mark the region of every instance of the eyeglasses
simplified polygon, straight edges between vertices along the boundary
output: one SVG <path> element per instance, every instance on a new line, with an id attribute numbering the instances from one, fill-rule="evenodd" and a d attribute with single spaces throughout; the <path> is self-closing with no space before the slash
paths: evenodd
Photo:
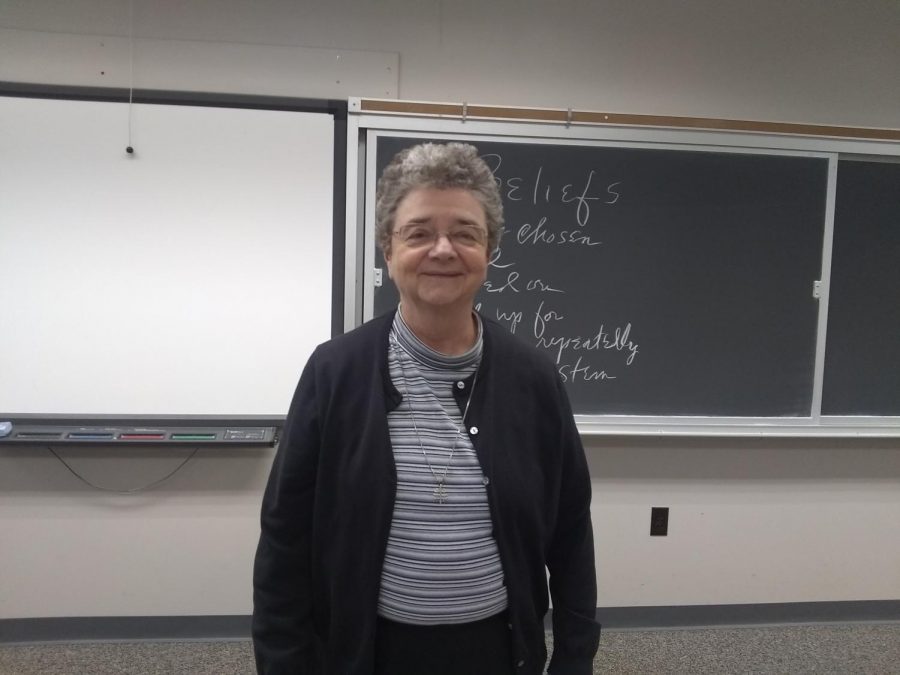
<path id="1" fill-rule="evenodd" d="M 443 233 L 430 226 L 414 224 L 401 228 L 393 233 L 403 244 L 410 248 L 431 248 L 436 244 L 440 237 L 445 236 L 453 247 L 458 249 L 473 248 L 484 246 L 487 241 L 487 233 L 484 229 L 473 226 L 463 226 L 453 227 Z"/>

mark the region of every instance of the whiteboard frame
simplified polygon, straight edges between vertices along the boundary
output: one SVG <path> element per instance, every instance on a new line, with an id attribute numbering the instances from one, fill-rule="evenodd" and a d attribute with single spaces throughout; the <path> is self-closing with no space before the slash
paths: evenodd
<path id="1" fill-rule="evenodd" d="M 807 417 L 712 417 L 700 416 L 574 415 L 578 428 L 583 435 L 759 437 L 900 437 L 900 416 L 830 416 L 821 414 L 838 159 L 842 155 L 881 157 L 900 157 L 900 142 L 892 140 L 764 133 L 747 131 L 649 126 L 544 122 L 512 118 L 482 119 L 411 112 L 363 112 L 365 99 L 351 98 L 348 104 L 347 143 L 346 277 L 344 304 L 344 330 L 350 330 L 371 318 L 374 295 L 374 207 L 375 153 L 367 151 L 381 135 L 471 138 L 498 142 L 520 140 L 532 143 L 601 145 L 605 147 L 621 147 L 817 157 L 828 159 L 827 189 L 811 414 Z"/>
<path id="2" fill-rule="evenodd" d="M 131 93 L 128 89 L 41 84 L 0 81 L 0 97 L 121 103 L 150 104 L 177 106 L 283 111 L 330 115 L 334 122 L 332 193 L 331 315 L 329 319 L 329 331 L 332 337 L 342 332 L 344 313 L 344 279 L 346 275 L 344 248 L 344 210 L 347 200 L 344 188 L 347 171 L 345 164 L 347 154 L 345 149 L 347 114 L 347 103 L 343 100 L 188 91 L 136 89 Z M 214 427 L 271 426 L 280 431 L 285 419 L 284 415 L 248 414 L 238 411 L 233 414 L 106 414 L 101 411 L 86 411 L 82 414 L 37 411 L 22 413 L 0 412 L 1 419 L 38 427 L 65 424 L 144 424 L 176 427 L 205 426 Z M 0 439 L 7 445 L 16 439 Z M 122 441 L 115 445 L 132 444 Z"/>

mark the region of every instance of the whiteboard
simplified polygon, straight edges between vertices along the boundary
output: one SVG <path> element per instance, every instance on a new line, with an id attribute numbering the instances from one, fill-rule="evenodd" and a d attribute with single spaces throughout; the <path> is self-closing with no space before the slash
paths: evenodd
<path id="1" fill-rule="evenodd" d="M 135 103 L 131 113 L 133 155 L 129 155 L 129 111 L 127 103 L 0 97 L 0 413 L 49 415 L 284 416 L 303 365 L 315 346 L 331 337 L 334 121 L 330 114 Z"/>

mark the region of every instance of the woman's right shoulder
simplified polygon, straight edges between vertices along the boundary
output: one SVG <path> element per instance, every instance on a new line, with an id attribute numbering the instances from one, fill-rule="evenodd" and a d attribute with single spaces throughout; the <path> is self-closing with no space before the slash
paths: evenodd
<path id="1" fill-rule="evenodd" d="M 374 318 L 356 327 L 345 333 L 335 336 L 316 347 L 310 360 L 322 364 L 336 365 L 347 362 L 362 359 L 371 363 L 373 350 L 378 350 L 382 342 L 386 345 L 387 337 L 393 317 L 393 311 Z"/>

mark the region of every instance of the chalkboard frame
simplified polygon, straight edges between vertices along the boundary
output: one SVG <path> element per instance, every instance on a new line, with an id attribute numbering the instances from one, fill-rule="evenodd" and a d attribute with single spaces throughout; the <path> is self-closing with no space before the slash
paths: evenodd
<path id="1" fill-rule="evenodd" d="M 900 436 L 900 417 L 870 416 L 828 416 L 821 413 L 834 215 L 836 177 L 839 158 L 844 154 L 871 156 L 900 156 L 900 145 L 889 134 L 876 139 L 868 136 L 837 138 L 820 136 L 810 127 L 804 127 L 804 133 L 786 134 L 729 129 L 703 129 L 700 120 L 686 128 L 605 124 L 571 124 L 527 119 L 529 110 L 503 118 L 493 109 L 496 119 L 473 119 L 465 115 L 457 116 L 427 112 L 428 104 L 395 105 L 391 112 L 365 112 L 367 100 L 350 99 L 348 123 L 348 150 L 346 268 L 358 270 L 355 276 L 348 275 L 345 290 L 345 327 L 346 331 L 372 316 L 375 248 L 373 230 L 375 166 L 375 147 L 380 136 L 422 136 L 450 139 L 511 140 L 532 143 L 587 143 L 606 146 L 811 156 L 828 160 L 828 174 L 821 277 L 815 291 L 820 301 L 816 342 L 812 408 L 809 417 L 758 417 L 595 415 L 575 414 L 576 421 L 582 434 L 613 435 L 680 435 L 810 437 Z"/>

